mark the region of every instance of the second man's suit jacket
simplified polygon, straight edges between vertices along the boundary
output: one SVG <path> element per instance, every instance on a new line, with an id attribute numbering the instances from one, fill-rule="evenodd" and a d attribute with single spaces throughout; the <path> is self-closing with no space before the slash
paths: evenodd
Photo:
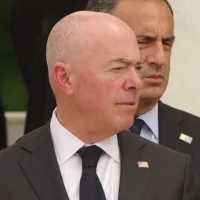
<path id="1" fill-rule="evenodd" d="M 195 169 L 200 179 L 200 154 L 199 156 L 200 148 L 200 118 L 189 113 L 176 109 L 165 104 L 159 101 L 158 108 L 159 132 L 159 143 L 167 147 L 183 153 L 188 154 L 192 157 L 194 164 Z M 179 138 L 182 133 L 193 138 L 193 139 L 191 144 L 179 139 Z"/>
<path id="2" fill-rule="evenodd" d="M 119 200 L 200 200 L 200 187 L 197 183 L 194 176 L 191 163 L 191 159 L 187 156 L 146 140 L 127 131 L 124 131 L 118 134 L 118 139 L 121 158 L 121 170 L 119 192 Z M 49 123 L 43 127 L 36 130 L 20 139 L 16 144 L 0 152 L 0 200 L 69 200 L 68 196 L 63 183 L 56 157 L 50 132 Z M 146 167 L 139 167 L 138 161 L 147 162 Z"/>

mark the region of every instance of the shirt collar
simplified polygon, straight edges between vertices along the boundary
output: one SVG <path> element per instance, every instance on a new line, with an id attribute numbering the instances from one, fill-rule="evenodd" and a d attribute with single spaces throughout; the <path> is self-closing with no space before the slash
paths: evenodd
<path id="1" fill-rule="evenodd" d="M 145 123 L 151 130 L 155 136 L 157 140 L 158 138 L 158 102 L 151 110 L 138 117 L 138 118 L 142 119 Z"/>
<path id="2" fill-rule="evenodd" d="M 50 129 L 55 151 L 57 158 L 59 166 L 63 164 L 71 157 L 82 147 L 87 145 L 78 138 L 71 133 L 65 128 L 60 124 L 56 116 L 56 108 L 53 112 L 50 124 Z M 108 154 L 111 157 L 117 162 L 120 162 L 120 156 L 117 135 L 114 135 L 102 141 L 96 143 L 94 144 L 104 150 L 104 152 Z"/>
<path id="3" fill-rule="evenodd" d="M 95 145 L 97 145 L 99 147 L 105 151 L 103 152 L 105 152 L 117 162 L 120 163 L 120 157 L 119 148 L 117 136 L 118 135 L 114 135 L 110 137 L 105 139 L 102 141 L 96 143 Z"/>

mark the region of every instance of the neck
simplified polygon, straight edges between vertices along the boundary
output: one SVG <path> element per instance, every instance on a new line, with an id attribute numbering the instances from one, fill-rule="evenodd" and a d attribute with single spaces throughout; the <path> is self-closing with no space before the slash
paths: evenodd
<path id="1" fill-rule="evenodd" d="M 148 112 L 149 111 L 155 106 L 158 101 L 157 100 L 153 101 L 151 101 L 140 99 L 137 110 L 135 116 L 136 117 L 137 117 Z"/>
<path id="2" fill-rule="evenodd" d="M 82 120 L 77 116 L 73 116 L 73 114 L 69 115 L 68 116 L 69 111 L 66 113 L 61 112 L 64 111 L 58 107 L 57 110 L 57 118 L 60 124 L 76 137 L 86 144 L 93 144 L 97 142 L 101 141 L 114 135 L 118 132 L 116 130 L 116 132 L 110 129 L 111 130 L 104 130 L 100 127 L 98 131 L 98 126 L 91 123 L 91 120 Z"/>

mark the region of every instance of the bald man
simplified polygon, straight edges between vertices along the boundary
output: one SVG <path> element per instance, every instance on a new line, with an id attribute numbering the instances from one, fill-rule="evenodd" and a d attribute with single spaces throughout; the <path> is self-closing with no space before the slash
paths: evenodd
<path id="1" fill-rule="evenodd" d="M 0 200 L 7 200 L 111 200 L 139 200 L 143 199 L 152 200 L 160 199 L 165 200 L 189 200 L 200 199 L 199 188 L 195 179 L 189 157 L 160 146 L 127 131 L 123 131 L 131 126 L 137 106 L 142 83 L 136 71 L 140 70 L 142 65 L 135 35 L 130 28 L 122 21 L 113 16 L 101 13 L 85 12 L 77 12 L 65 17 L 54 26 L 48 38 L 46 49 L 46 55 L 48 66 L 50 84 L 55 95 L 57 106 L 52 115 L 51 121 L 44 126 L 23 137 L 14 145 L 0 153 Z"/>

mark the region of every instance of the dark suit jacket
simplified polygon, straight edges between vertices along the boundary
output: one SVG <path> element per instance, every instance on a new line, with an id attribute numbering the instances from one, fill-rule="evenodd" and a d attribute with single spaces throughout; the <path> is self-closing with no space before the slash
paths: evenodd
<path id="1" fill-rule="evenodd" d="M 192 157 L 194 164 L 195 169 L 198 174 L 200 179 L 200 154 L 199 156 L 200 148 L 200 118 L 191 114 L 171 107 L 161 102 L 160 101 L 158 106 L 159 124 L 159 140 L 160 144 L 165 146 L 183 153 L 188 154 Z M 183 133 L 193 138 L 193 140 L 191 144 L 189 144 L 179 139 L 179 137 L 181 133 Z"/>
<path id="2" fill-rule="evenodd" d="M 125 131 L 118 134 L 118 139 L 121 156 L 121 174 L 119 192 L 119 200 L 200 200 L 200 187 L 195 180 L 195 177 L 192 170 L 191 161 L 189 157 L 151 142 L 132 134 L 127 131 Z M 49 123 L 43 127 L 36 130 L 30 134 L 25 136 L 19 142 L 3 151 L 0 154 L 0 200 L 69 200 L 62 180 L 61 175 L 54 151 L 53 144 L 50 132 Z M 138 161 L 145 161 L 149 163 L 149 168 L 138 168 Z"/>

